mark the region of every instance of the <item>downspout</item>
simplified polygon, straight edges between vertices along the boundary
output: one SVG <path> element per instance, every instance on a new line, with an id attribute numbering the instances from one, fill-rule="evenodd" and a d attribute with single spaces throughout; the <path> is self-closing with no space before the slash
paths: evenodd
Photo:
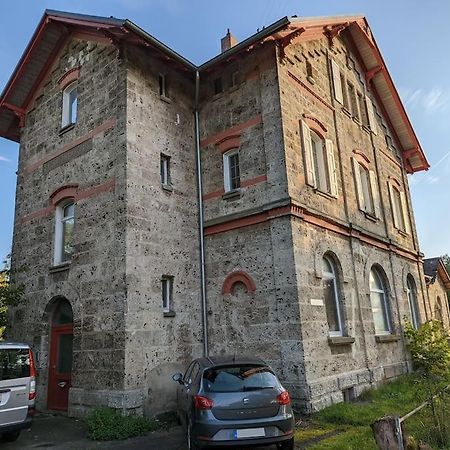
<path id="1" fill-rule="evenodd" d="M 195 123 L 195 137 L 196 159 L 197 182 L 198 200 L 199 226 L 200 260 L 200 274 L 201 294 L 202 316 L 203 338 L 203 354 L 206 358 L 209 354 L 208 335 L 207 308 L 206 287 L 205 264 L 204 224 L 202 173 L 201 161 L 200 142 L 199 117 L 199 96 L 200 78 L 199 71 L 196 69 L 195 92 L 195 105 L 194 109 Z"/>

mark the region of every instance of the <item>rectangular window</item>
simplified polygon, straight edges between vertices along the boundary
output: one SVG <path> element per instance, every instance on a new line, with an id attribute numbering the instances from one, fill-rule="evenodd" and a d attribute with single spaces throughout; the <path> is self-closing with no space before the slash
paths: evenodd
<path id="1" fill-rule="evenodd" d="M 165 186 L 169 186 L 171 185 L 170 174 L 170 157 L 163 154 L 161 154 L 160 161 L 160 170 L 161 184 Z"/>
<path id="2" fill-rule="evenodd" d="M 313 73 L 313 69 L 312 64 L 308 61 L 306 61 L 306 69 L 307 77 L 312 78 L 314 78 Z"/>
<path id="3" fill-rule="evenodd" d="M 342 90 L 343 98 L 343 106 L 348 110 L 350 110 L 350 105 L 349 100 L 347 87 L 347 83 L 342 73 L 340 74 Z"/>
<path id="4" fill-rule="evenodd" d="M 361 183 L 364 201 L 365 211 L 370 214 L 374 214 L 373 198 L 372 197 L 371 187 L 369 175 L 369 171 L 364 168 L 360 164 L 360 171 Z"/>
<path id="5" fill-rule="evenodd" d="M 219 94 L 223 92 L 223 87 L 222 78 L 218 78 L 214 80 L 214 93 L 215 95 Z"/>
<path id="6" fill-rule="evenodd" d="M 223 154 L 224 180 L 224 188 L 225 192 L 227 192 L 241 188 L 240 187 L 240 174 L 239 155 L 239 151 L 236 149 Z"/>
<path id="7" fill-rule="evenodd" d="M 164 313 L 168 313 L 173 311 L 172 292 L 173 294 L 173 277 L 167 276 L 163 276 L 161 280 L 162 303 Z"/>
<path id="8" fill-rule="evenodd" d="M 238 85 L 239 83 L 239 73 L 238 71 L 234 71 L 231 76 L 231 86 L 234 87 Z"/>
<path id="9" fill-rule="evenodd" d="M 167 76 L 164 74 L 159 73 L 159 93 L 161 97 L 169 98 L 168 89 Z"/>
<path id="10" fill-rule="evenodd" d="M 77 100 L 78 96 L 77 91 L 77 83 L 75 82 L 68 86 L 63 92 L 62 117 L 62 128 L 72 124 L 76 123 L 77 117 Z"/>
<path id="11" fill-rule="evenodd" d="M 364 98 L 362 94 L 358 92 L 357 96 L 358 100 L 358 104 L 360 113 L 360 118 L 363 125 L 368 126 L 369 126 L 367 115 Z"/>
<path id="12" fill-rule="evenodd" d="M 376 181 L 375 172 L 367 169 L 354 158 L 353 159 L 353 164 L 357 198 L 358 200 L 359 209 L 375 217 L 379 217 L 380 215 L 378 188 Z"/>
<path id="13" fill-rule="evenodd" d="M 54 264 L 56 265 L 61 264 L 66 262 L 70 262 L 74 248 L 73 239 L 73 234 L 75 218 L 75 205 L 73 201 L 58 206 L 56 208 L 55 238 L 54 259 Z"/>

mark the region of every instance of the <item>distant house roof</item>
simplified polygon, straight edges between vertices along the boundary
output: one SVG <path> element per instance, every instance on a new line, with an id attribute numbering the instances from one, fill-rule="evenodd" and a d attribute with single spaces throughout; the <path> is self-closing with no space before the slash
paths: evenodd
<path id="1" fill-rule="evenodd" d="M 20 127 L 23 123 L 23 119 L 37 91 L 48 74 L 54 60 L 72 33 L 101 36 L 115 44 L 126 43 L 142 46 L 160 57 L 166 62 L 192 75 L 196 72 L 207 72 L 214 69 L 216 65 L 225 64 L 252 49 L 270 42 L 276 42 L 282 52 L 289 43 L 320 38 L 326 36 L 331 39 L 342 33 L 351 43 L 365 73 L 366 81 L 374 87 L 373 91 L 394 133 L 394 137 L 401 148 L 406 169 L 409 173 L 428 169 L 429 165 L 390 76 L 366 19 L 361 16 L 344 16 L 308 18 L 286 17 L 281 19 L 221 54 L 199 66 L 192 63 L 149 34 L 129 20 L 70 13 L 51 10 L 46 10 L 31 40 L 0 97 L 0 136 L 16 141 L 20 141 Z"/>
<path id="2" fill-rule="evenodd" d="M 441 257 L 432 258 L 424 259 L 424 270 L 425 276 L 429 278 L 429 283 L 434 283 L 438 275 L 443 282 L 446 289 L 450 289 L 450 276 Z"/>

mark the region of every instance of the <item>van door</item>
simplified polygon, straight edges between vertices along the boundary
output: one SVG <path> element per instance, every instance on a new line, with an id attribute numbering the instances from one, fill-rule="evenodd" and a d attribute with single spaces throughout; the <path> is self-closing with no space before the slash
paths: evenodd
<path id="1" fill-rule="evenodd" d="M 6 349 L 0 349 L 0 425 L 4 425 L 18 423 L 25 421 L 28 412 L 30 381 L 30 354 L 28 349 L 23 348 L 19 349 L 10 348 Z"/>

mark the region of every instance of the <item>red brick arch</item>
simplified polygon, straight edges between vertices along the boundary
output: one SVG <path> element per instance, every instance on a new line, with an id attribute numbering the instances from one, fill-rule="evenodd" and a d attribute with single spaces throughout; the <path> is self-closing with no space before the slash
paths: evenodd
<path id="1" fill-rule="evenodd" d="M 256 286 L 253 280 L 247 272 L 241 271 L 234 271 L 227 276 L 224 281 L 222 289 L 222 294 L 232 294 L 235 283 L 242 283 L 245 285 L 247 293 L 251 292 L 255 292 Z"/>

